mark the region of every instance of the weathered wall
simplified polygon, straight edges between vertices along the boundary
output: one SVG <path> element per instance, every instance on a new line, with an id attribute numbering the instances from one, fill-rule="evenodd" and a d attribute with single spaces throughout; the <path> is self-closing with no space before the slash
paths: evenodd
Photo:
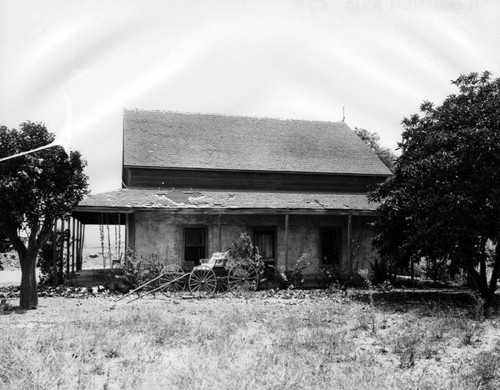
<path id="1" fill-rule="evenodd" d="M 352 244 L 353 269 L 366 269 L 371 271 L 371 264 L 376 256 L 376 254 L 373 250 L 371 242 L 375 234 L 370 224 L 374 221 L 374 218 L 366 217 L 352 217 L 352 237 L 351 246 Z"/>
<path id="2" fill-rule="evenodd" d="M 181 264 L 184 258 L 184 240 L 183 233 L 185 227 L 207 227 L 207 252 L 204 257 L 209 257 L 214 252 L 227 249 L 233 241 L 237 239 L 240 233 L 245 232 L 252 236 L 254 227 L 273 227 L 276 231 L 276 238 L 277 266 L 285 271 L 286 262 L 285 215 L 221 215 L 220 220 L 221 231 L 219 244 L 219 216 L 201 214 L 195 215 L 177 214 L 155 211 L 139 211 L 132 216 L 134 229 L 129 229 L 129 243 L 135 243 L 134 251 L 139 255 L 146 258 L 152 256 L 165 263 L 172 263 Z M 347 236 L 347 216 L 316 216 L 290 215 L 288 227 L 288 268 L 292 270 L 296 262 L 303 253 L 310 252 L 311 265 L 305 273 L 313 273 L 317 271 L 320 265 L 321 251 L 319 226 L 342 226 L 342 267 L 346 268 L 348 259 Z M 362 217 L 352 217 L 352 241 L 353 265 L 361 268 L 369 266 L 368 262 L 372 255 L 370 242 L 373 235 L 367 224 L 368 220 Z"/>

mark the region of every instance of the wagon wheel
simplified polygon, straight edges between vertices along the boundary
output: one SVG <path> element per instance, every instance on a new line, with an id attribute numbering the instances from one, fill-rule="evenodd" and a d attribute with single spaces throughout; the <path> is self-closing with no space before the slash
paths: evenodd
<path id="1" fill-rule="evenodd" d="M 188 284 L 189 290 L 193 296 L 198 297 L 204 297 L 212 295 L 215 291 L 217 286 L 217 278 L 213 270 L 209 267 L 202 265 L 197 267 L 190 273 Z"/>
<path id="2" fill-rule="evenodd" d="M 224 293 L 229 291 L 228 279 L 227 276 L 222 276 L 224 277 L 217 277 L 217 286 L 216 291 L 220 293 Z"/>
<path id="3" fill-rule="evenodd" d="M 244 296 L 250 292 L 252 292 L 256 290 L 258 282 L 258 276 L 256 268 L 253 265 L 245 263 L 238 263 L 231 267 L 228 273 L 228 288 L 231 293 L 236 296 Z"/>
<path id="4" fill-rule="evenodd" d="M 179 265 L 173 264 L 169 264 L 164 267 L 163 271 L 163 275 L 158 279 L 159 286 L 164 286 L 160 289 L 165 295 L 169 295 L 170 292 L 178 292 L 183 290 L 185 284 L 184 277 L 185 273 Z"/>

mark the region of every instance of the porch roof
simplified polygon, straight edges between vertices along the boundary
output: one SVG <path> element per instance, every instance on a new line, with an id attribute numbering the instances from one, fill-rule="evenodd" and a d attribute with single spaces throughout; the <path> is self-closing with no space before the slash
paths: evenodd
<path id="1" fill-rule="evenodd" d="M 367 194 L 291 192 L 240 191 L 198 190 L 174 189 L 121 189 L 115 191 L 91 195 L 82 201 L 76 208 L 75 213 L 77 218 L 87 213 L 130 213 L 137 210 L 162 210 L 176 212 L 202 212 L 225 213 L 229 212 L 248 213 L 267 213 L 280 212 L 301 213 L 312 213 L 333 212 L 341 214 L 374 214 L 377 204 L 368 202 Z"/>

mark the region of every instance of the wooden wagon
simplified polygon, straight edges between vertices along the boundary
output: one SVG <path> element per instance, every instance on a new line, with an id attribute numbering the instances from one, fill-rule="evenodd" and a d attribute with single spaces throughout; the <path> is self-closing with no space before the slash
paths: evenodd
<path id="1" fill-rule="evenodd" d="M 139 296 L 129 301 L 131 302 L 144 296 L 160 292 L 168 295 L 174 292 L 189 291 L 194 297 L 205 297 L 210 296 L 217 292 L 228 292 L 237 296 L 256 290 L 258 283 L 258 271 L 251 261 L 247 260 L 236 260 L 229 258 L 227 252 L 219 252 L 213 254 L 210 259 L 202 259 L 200 265 L 193 267 L 191 271 L 186 271 L 180 266 L 176 264 L 169 264 L 164 267 L 160 275 L 148 281 L 122 297 L 116 301 L 118 301 L 135 293 Z"/>

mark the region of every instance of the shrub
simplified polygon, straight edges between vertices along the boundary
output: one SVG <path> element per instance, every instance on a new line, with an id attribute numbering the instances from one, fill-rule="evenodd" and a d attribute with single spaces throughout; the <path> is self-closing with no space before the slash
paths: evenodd
<path id="1" fill-rule="evenodd" d="M 329 288 L 333 286 L 340 285 L 340 273 L 336 267 L 326 266 L 327 265 L 323 265 L 318 268 L 319 274 L 320 282 L 323 288 Z"/>
<path id="2" fill-rule="evenodd" d="M 232 242 L 231 246 L 228 248 L 229 256 L 232 262 L 248 262 L 256 268 L 259 275 L 262 275 L 265 265 L 259 253 L 258 247 L 254 246 L 250 237 L 247 233 L 241 233 L 238 239 Z"/>
<path id="3" fill-rule="evenodd" d="M 370 264 L 371 268 L 371 273 L 370 278 L 372 285 L 381 285 L 385 282 L 389 282 L 394 279 L 393 271 L 391 273 L 391 266 L 387 262 L 387 260 L 379 259 L 375 258 Z"/>
<path id="4" fill-rule="evenodd" d="M 138 256 L 130 249 L 125 252 L 126 260 L 122 266 L 116 268 L 116 273 L 111 275 L 118 280 L 120 290 L 127 290 L 134 289 L 157 277 L 162 273 L 163 267 L 163 263 L 159 261 L 159 257 L 157 254 L 153 254 L 146 258 Z"/>
<path id="5" fill-rule="evenodd" d="M 0 253 L 10 251 L 12 248 L 12 246 L 7 238 L 3 232 L 3 231 L 0 230 Z M 1 261 L 0 264 L 1 266 Z"/>
<path id="6" fill-rule="evenodd" d="M 319 267 L 319 270 L 322 286 L 326 288 L 333 289 L 342 289 L 344 290 L 348 287 L 354 287 L 357 282 L 359 282 L 357 277 L 355 281 L 353 276 L 345 277 L 351 273 L 347 268 L 342 269 L 337 265 L 323 265 Z M 365 285 L 362 282 L 361 285 Z"/>
<path id="7" fill-rule="evenodd" d="M 430 279 L 434 281 L 441 281 L 445 282 L 445 281 L 449 280 L 449 274 L 450 276 L 449 267 L 447 262 L 441 259 L 437 259 L 427 258 L 424 267 L 425 276 Z"/>
<path id="8" fill-rule="evenodd" d="M 63 276 L 60 272 L 63 247 L 63 244 L 67 237 L 70 231 L 66 230 L 64 231 L 57 231 L 55 237 L 53 235 L 43 244 L 38 256 L 37 266 L 40 270 L 41 274 L 40 283 L 46 285 L 55 286 L 63 283 Z M 54 257 L 54 243 L 56 246 L 55 259 Z"/>
<path id="9" fill-rule="evenodd" d="M 284 283 L 286 288 L 293 288 L 302 286 L 304 281 L 303 271 L 309 267 L 311 263 L 310 264 L 311 250 L 301 255 L 295 264 L 293 270 L 285 271 L 283 277 Z"/>

